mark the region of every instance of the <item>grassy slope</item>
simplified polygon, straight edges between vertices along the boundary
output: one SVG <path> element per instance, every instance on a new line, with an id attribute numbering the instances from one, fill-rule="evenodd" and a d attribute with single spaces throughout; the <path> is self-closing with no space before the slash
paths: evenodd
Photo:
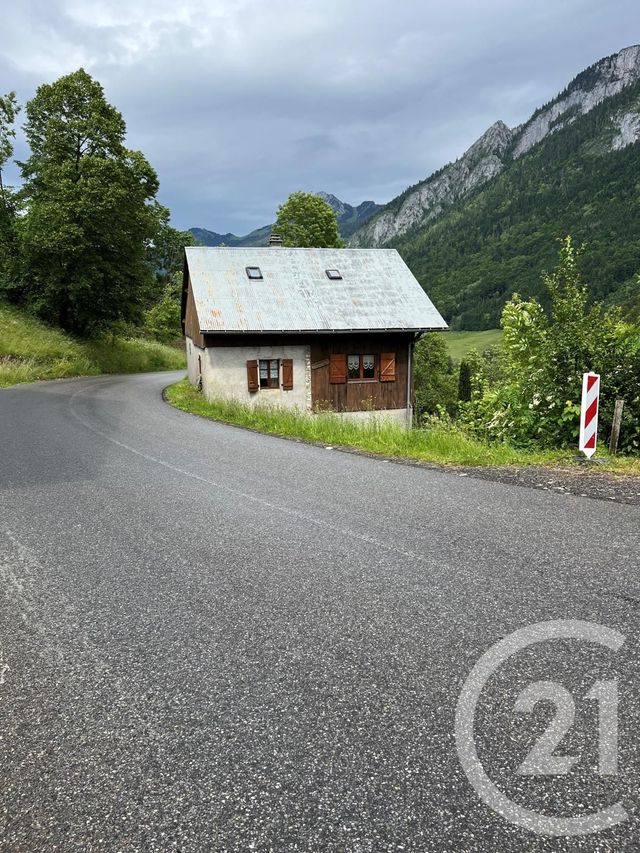
<path id="1" fill-rule="evenodd" d="M 502 341 L 502 332 L 499 328 L 483 331 L 471 331 L 449 332 L 440 333 L 444 337 L 448 350 L 449 354 L 454 361 L 459 361 L 463 359 L 471 349 L 475 349 L 481 352 L 491 347 L 499 346 Z"/>
<path id="2" fill-rule="evenodd" d="M 235 402 L 221 401 L 209 401 L 185 379 L 167 388 L 164 395 L 170 404 L 183 411 L 218 421 L 270 434 L 332 446 L 350 448 L 389 457 L 403 458 L 444 465 L 473 466 L 502 466 L 559 465 L 570 463 L 576 451 L 536 451 L 519 450 L 504 444 L 486 444 L 466 434 L 455 426 L 408 430 L 392 424 L 379 424 L 365 425 L 350 422 L 330 413 L 323 413 L 310 416 L 299 412 L 271 407 L 248 407 Z M 640 475 L 640 461 L 636 458 L 608 457 L 605 447 L 600 447 L 597 454 L 607 463 L 598 470 L 627 475 Z"/>
<path id="3" fill-rule="evenodd" d="M 43 379 L 54 379 L 74 376 L 180 369 L 185 368 L 185 356 L 180 350 L 151 341 L 138 339 L 106 338 L 87 341 L 78 341 L 66 335 L 58 329 L 54 329 L 23 313 L 0 303 L 0 387 Z"/>
<path id="4" fill-rule="evenodd" d="M 318 414 L 312 417 L 295 411 L 266 407 L 247 407 L 238 403 L 222 401 L 209 402 L 186 379 L 169 387 L 166 392 L 167 400 L 177 408 L 194 414 L 267 433 L 296 438 L 333 446 L 347 447 L 389 456 L 426 461 L 442 464 L 471 465 L 552 464 L 569 458 L 571 454 L 556 452 L 524 452 L 499 444 L 489 446 L 465 434 L 459 429 L 442 427 L 408 431 L 396 425 L 378 424 L 368 426 L 351 422 L 329 413 Z"/>

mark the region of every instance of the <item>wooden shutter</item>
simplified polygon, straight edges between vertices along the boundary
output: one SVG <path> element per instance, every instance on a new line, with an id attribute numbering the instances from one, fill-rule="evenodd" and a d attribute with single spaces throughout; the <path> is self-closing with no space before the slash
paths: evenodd
<path id="1" fill-rule="evenodd" d="M 282 359 L 282 388 L 286 391 L 293 390 L 293 359 Z"/>
<path id="2" fill-rule="evenodd" d="M 347 358 L 346 354 L 330 354 L 330 384 L 342 384 L 347 382 Z"/>
<path id="3" fill-rule="evenodd" d="M 249 392 L 253 393 L 259 391 L 259 384 L 258 361 L 254 359 L 246 361 L 247 374 L 248 388 Z"/>
<path id="4" fill-rule="evenodd" d="M 380 381 L 383 382 L 396 381 L 396 357 L 395 353 L 381 353 L 380 358 Z"/>

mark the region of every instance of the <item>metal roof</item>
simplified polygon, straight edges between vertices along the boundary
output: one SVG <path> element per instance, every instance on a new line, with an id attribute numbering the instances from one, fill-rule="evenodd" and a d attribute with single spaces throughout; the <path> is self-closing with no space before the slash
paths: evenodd
<path id="1" fill-rule="evenodd" d="M 347 249 L 186 247 L 186 259 L 201 331 L 207 333 L 385 330 L 421 331 L 448 328 L 443 319 L 395 249 Z M 263 280 L 250 280 L 245 269 L 250 266 L 259 266 Z M 326 269 L 338 269 L 342 276 L 342 280 L 329 280 Z"/>

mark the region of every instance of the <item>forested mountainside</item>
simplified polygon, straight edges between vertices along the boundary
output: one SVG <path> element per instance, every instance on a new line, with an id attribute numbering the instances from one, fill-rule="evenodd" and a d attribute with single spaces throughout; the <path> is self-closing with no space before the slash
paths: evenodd
<path id="1" fill-rule="evenodd" d="M 640 269 L 640 47 L 628 48 L 595 64 L 577 76 L 561 94 L 535 112 L 529 121 L 514 130 L 497 121 L 461 158 L 395 198 L 350 238 L 350 246 L 392 246 L 398 249 L 453 328 L 474 329 L 496 327 L 504 301 L 514 292 L 543 297 L 540 279 L 542 271 L 553 266 L 558 239 L 570 233 L 583 246 L 582 267 L 595 299 L 617 302 L 638 314 L 640 299 L 635 278 Z"/>

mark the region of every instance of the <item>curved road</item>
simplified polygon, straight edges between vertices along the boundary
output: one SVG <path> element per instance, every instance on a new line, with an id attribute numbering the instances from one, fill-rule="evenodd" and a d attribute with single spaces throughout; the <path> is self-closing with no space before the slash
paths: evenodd
<path id="1" fill-rule="evenodd" d="M 0 390 L 0 851 L 331 851 L 349 853 L 388 851 L 638 850 L 638 646 L 640 509 L 634 507 L 506 485 L 347 454 L 219 425 L 174 410 L 161 400 L 161 391 L 178 373 L 49 382 Z M 475 714 L 475 746 L 489 778 L 515 802 L 540 813 L 576 817 L 622 801 L 627 820 L 598 834 L 550 838 L 514 825 L 487 806 L 465 777 L 456 749 L 454 718 L 461 685 L 482 654 L 502 637 L 533 622 L 585 619 L 622 631 L 627 641 L 617 654 L 585 640 L 551 640 L 516 653 L 487 681 Z M 561 725 L 558 753 L 576 758 L 566 775 L 525 775 L 517 769 L 553 716 L 553 704 L 540 701 L 531 713 L 513 710 L 521 689 L 538 680 L 560 682 L 573 696 L 576 718 Z M 598 755 L 614 746 L 612 710 L 584 697 L 597 679 L 619 679 L 618 774 L 609 760 L 598 774 Z"/>

